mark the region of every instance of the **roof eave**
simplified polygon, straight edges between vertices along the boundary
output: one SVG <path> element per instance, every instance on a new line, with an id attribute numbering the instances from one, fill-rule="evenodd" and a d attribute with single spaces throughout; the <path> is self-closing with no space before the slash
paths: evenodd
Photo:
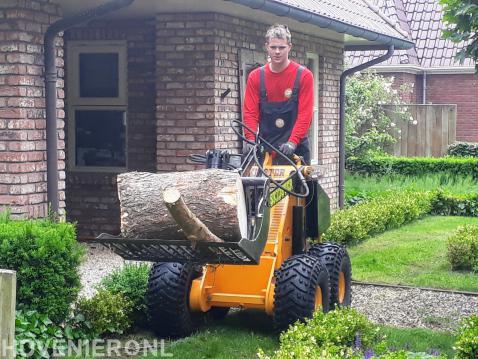
<path id="1" fill-rule="evenodd" d="M 340 33 L 344 33 L 358 38 L 362 38 L 379 44 L 388 46 L 392 45 L 397 49 L 408 49 L 414 46 L 413 42 L 400 38 L 391 36 L 365 29 L 317 14 L 285 5 L 271 0 L 223 0 L 246 6 L 274 14 L 274 15 L 288 17 L 301 22 L 332 30 Z"/>

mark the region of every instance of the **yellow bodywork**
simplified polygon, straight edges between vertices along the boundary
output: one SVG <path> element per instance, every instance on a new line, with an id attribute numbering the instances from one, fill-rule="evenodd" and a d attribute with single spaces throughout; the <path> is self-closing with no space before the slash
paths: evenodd
<path id="1" fill-rule="evenodd" d="M 292 207 L 301 204 L 305 200 L 292 196 L 286 196 L 271 208 L 269 233 L 265 247 L 257 265 L 206 265 L 203 270 L 203 275 L 192 282 L 190 293 L 190 310 L 205 312 L 212 307 L 234 307 L 264 309 L 268 315 L 272 315 L 274 303 L 274 271 L 278 269 L 286 259 L 292 255 Z M 275 179 L 286 179 L 294 168 L 291 166 L 282 166 L 272 165 L 270 159 L 266 158 L 264 168 Z"/>

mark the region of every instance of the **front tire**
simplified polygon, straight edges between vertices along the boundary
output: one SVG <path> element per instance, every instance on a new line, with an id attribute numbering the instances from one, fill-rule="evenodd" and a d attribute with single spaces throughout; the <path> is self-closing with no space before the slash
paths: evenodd
<path id="1" fill-rule="evenodd" d="M 341 245 L 333 243 L 320 243 L 318 244 L 314 244 L 307 253 L 316 257 L 320 260 L 320 263 L 326 267 L 328 271 L 330 279 L 330 303 L 332 310 L 336 307 L 347 307 L 351 305 L 352 296 L 351 293 L 351 278 L 352 278 L 350 257 L 345 247 Z"/>
<path id="2" fill-rule="evenodd" d="M 189 335 L 195 331 L 204 321 L 204 313 L 191 312 L 189 305 L 189 297 L 192 280 L 200 275 L 191 263 L 183 263 L 168 262 L 167 263 L 155 263 L 151 269 L 149 275 L 147 293 L 148 317 L 150 324 L 152 330 L 160 337 L 181 337 Z"/>
<path id="3" fill-rule="evenodd" d="M 282 265 L 277 273 L 275 285 L 273 318 L 275 326 L 280 330 L 285 329 L 291 324 L 299 320 L 312 317 L 314 311 L 322 309 L 326 313 L 329 309 L 329 277 L 326 269 L 316 257 L 306 254 L 299 254 L 288 258 Z"/>

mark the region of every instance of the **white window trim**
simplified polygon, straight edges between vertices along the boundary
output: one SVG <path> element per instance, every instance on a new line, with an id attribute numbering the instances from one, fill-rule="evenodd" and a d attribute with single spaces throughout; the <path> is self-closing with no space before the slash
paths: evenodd
<path id="1" fill-rule="evenodd" d="M 128 166 L 128 147 L 127 104 L 128 100 L 127 87 L 127 41 L 69 41 L 67 44 L 67 83 L 68 139 L 68 169 L 77 172 L 111 172 L 116 173 L 126 171 Z M 75 111 L 79 109 L 88 110 L 110 110 L 125 111 L 125 117 L 124 119 L 126 128 L 125 139 L 125 167 L 76 166 L 76 152 Z M 81 98 L 79 95 L 79 55 L 84 52 L 93 53 L 98 53 L 113 52 L 118 53 L 118 68 L 119 72 L 118 81 L 118 97 L 112 98 Z"/>
<path id="2" fill-rule="evenodd" d="M 312 60 L 312 69 L 308 69 L 312 71 L 314 79 L 314 103 L 312 120 L 311 125 L 309 129 L 309 138 L 311 150 L 311 165 L 318 165 L 319 161 L 319 153 L 318 149 L 319 139 L 319 78 L 319 58 L 318 54 L 312 53 L 306 53 L 307 60 Z"/>

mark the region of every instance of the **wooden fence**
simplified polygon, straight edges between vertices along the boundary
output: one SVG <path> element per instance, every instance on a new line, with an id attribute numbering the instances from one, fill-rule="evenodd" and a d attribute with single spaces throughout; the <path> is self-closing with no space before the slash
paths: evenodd
<path id="1" fill-rule="evenodd" d="M 397 142 L 390 148 L 386 150 L 396 156 L 413 157 L 417 156 L 424 157 L 440 157 L 446 154 L 447 146 L 456 141 L 456 105 L 449 105 L 417 105 L 391 106 L 386 108 L 387 113 L 400 131 L 400 135 L 395 135 Z M 399 114 L 405 112 L 406 120 L 403 120 Z"/>
<path id="2" fill-rule="evenodd" d="M 16 272 L 13 271 L 0 269 L 0 359 L 14 359 L 14 343 L 15 321 L 16 284 Z"/>

